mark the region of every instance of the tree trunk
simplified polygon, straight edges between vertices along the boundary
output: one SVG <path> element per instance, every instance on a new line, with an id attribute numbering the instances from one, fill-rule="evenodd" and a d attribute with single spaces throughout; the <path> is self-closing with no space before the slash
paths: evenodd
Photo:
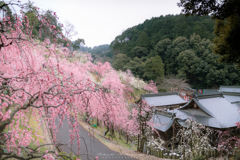
<path id="1" fill-rule="evenodd" d="M 107 130 L 108 131 L 104 132 L 104 138 L 106 136 L 109 131 L 109 123 L 106 124 L 108 125 L 105 124 L 107 128 Z M 105 122 L 104 121 L 104 123 L 105 123 Z"/>
<path id="2" fill-rule="evenodd" d="M 112 124 L 111 129 L 111 135 L 112 139 L 115 138 L 115 137 L 114 124 L 113 126 Z"/>
<path id="3" fill-rule="evenodd" d="M 139 143 L 139 135 L 138 133 L 138 137 L 137 148 L 138 152 L 139 150 L 139 146 L 140 148 Z"/>
<path id="4" fill-rule="evenodd" d="M 106 136 L 109 131 L 109 127 L 107 125 L 107 130 L 108 131 L 104 132 L 104 138 Z"/>
<path id="5" fill-rule="evenodd" d="M 121 140 L 121 136 L 122 130 L 120 130 L 119 133 L 119 140 Z"/>
<path id="6" fill-rule="evenodd" d="M 4 151 L 0 146 L 0 158 L 1 158 L 4 152 Z"/>
<path id="7" fill-rule="evenodd" d="M 137 151 L 142 152 L 143 152 L 144 145 L 145 141 L 145 137 L 143 136 L 145 136 L 144 131 L 144 125 L 143 127 L 144 123 L 141 127 L 141 133 L 140 137 L 140 141 L 139 145 L 140 143 L 139 150 Z"/>
<path id="8" fill-rule="evenodd" d="M 90 123 L 89 114 L 90 113 L 86 112 L 86 121 L 89 125 Z"/>
<path id="9" fill-rule="evenodd" d="M 97 119 L 97 126 L 101 125 L 100 124 L 98 118 Z"/>

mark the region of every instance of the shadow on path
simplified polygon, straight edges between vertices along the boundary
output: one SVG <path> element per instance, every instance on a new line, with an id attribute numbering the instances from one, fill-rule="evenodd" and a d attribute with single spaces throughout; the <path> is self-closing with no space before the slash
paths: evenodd
<path id="1" fill-rule="evenodd" d="M 93 136 L 85 129 L 79 124 L 80 126 L 80 136 L 84 138 L 84 139 L 81 138 L 80 143 L 80 154 L 84 154 L 87 153 L 85 143 L 84 145 L 84 141 L 85 139 L 85 142 L 87 146 L 88 154 L 90 154 L 94 157 L 98 156 L 98 160 L 106 160 L 104 159 L 111 160 L 137 160 L 135 159 L 130 157 L 111 150 L 97 139 Z M 57 138 L 57 142 L 60 143 L 64 143 L 64 144 L 68 143 L 68 147 L 72 148 L 72 149 L 76 154 L 78 151 L 77 147 L 78 149 L 77 141 L 75 138 L 72 145 L 71 146 L 70 140 L 69 129 L 69 125 L 66 119 L 63 122 L 63 126 L 58 129 Z M 92 160 L 94 159 L 90 156 L 85 155 L 81 155 L 81 160 Z M 69 154 L 70 154 L 70 149 L 65 146 L 62 146 L 61 149 Z M 56 121 L 56 124 L 59 125 L 59 123 L 60 122 Z"/>

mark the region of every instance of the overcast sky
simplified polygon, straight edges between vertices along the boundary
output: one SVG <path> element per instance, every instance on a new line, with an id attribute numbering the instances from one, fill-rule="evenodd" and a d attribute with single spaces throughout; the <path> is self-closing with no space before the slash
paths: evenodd
<path id="1" fill-rule="evenodd" d="M 83 38 L 85 40 L 86 46 L 91 47 L 103 44 L 110 44 L 114 40 L 116 36 L 120 35 L 126 29 L 144 22 L 146 19 L 150 19 L 153 17 L 158 17 L 161 15 L 174 14 L 179 14 L 181 10 L 176 4 L 181 0 L 32 0 L 33 4 L 44 10 L 50 9 L 56 12 L 59 18 L 60 22 L 64 24 L 67 21 L 74 25 L 75 29 L 79 34 L 75 36 L 71 39 Z M 21 0 L 21 3 L 25 3 L 29 0 Z"/>

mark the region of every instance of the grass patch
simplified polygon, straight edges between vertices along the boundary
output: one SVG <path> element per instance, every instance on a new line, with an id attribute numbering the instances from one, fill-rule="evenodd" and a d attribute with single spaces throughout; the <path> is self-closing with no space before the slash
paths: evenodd
<path id="1" fill-rule="evenodd" d="M 145 91 L 141 89 L 134 88 L 134 92 L 133 93 L 136 98 L 140 98 L 141 93 L 142 94 L 146 94 L 146 91 Z"/>
<path id="2" fill-rule="evenodd" d="M 41 136 L 44 137 L 44 133 L 43 129 L 42 124 L 37 121 L 37 118 L 40 120 L 39 115 L 37 115 L 37 117 L 32 114 L 32 112 L 30 111 L 27 116 L 29 117 L 29 124 L 30 126 L 33 130 L 33 137 L 34 139 L 38 138 L 39 139 L 39 143 L 42 144 L 44 144 L 45 140 L 45 138 L 36 137 L 34 134 L 36 133 L 36 134 Z"/>

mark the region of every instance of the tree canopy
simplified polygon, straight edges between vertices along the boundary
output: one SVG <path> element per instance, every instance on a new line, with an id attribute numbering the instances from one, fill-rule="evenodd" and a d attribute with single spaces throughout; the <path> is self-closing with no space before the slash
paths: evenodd
<path id="1" fill-rule="evenodd" d="M 150 76 L 150 72 L 146 68 L 148 63 L 152 58 L 157 56 L 161 57 L 163 65 L 164 76 L 173 75 L 184 79 L 194 88 L 216 88 L 220 85 L 231 85 L 238 84 L 238 78 L 240 74 L 235 65 L 230 62 L 235 61 L 236 63 L 239 59 L 238 48 L 239 47 L 237 38 L 239 32 L 234 30 L 239 28 L 235 26 L 240 22 L 233 17 L 225 20 L 216 20 L 212 19 L 213 16 L 204 15 L 205 10 L 202 11 L 195 12 L 190 16 L 186 17 L 182 14 L 178 15 L 170 15 L 157 17 L 147 20 L 143 23 L 128 29 L 118 36 L 112 42 L 110 46 L 115 54 L 124 54 L 126 60 L 128 56 L 130 59 L 121 63 L 123 67 L 115 68 L 124 70 L 129 69 L 137 76 L 145 80 L 156 79 L 154 76 Z M 200 5 L 201 4 L 205 5 L 205 1 L 200 1 L 196 0 L 196 4 Z M 190 1 L 180 1 L 189 5 L 194 1 L 189 0 Z M 113 59 L 113 63 L 119 61 L 119 59 Z M 197 16 L 198 13 L 201 13 L 201 17 Z M 231 44 L 225 41 L 226 40 L 231 41 Z M 217 61 L 221 59 L 222 64 Z M 206 3 L 210 3 L 212 1 L 206 1 Z M 216 21 L 216 27 L 213 26 Z M 158 82 L 159 86 L 162 82 Z M 216 37 L 214 37 L 214 30 Z M 230 52 L 232 54 L 225 54 Z M 217 55 L 212 53 L 219 53 Z M 232 35 L 230 37 L 230 31 Z M 232 46 L 234 45 L 236 50 Z"/>
<path id="2" fill-rule="evenodd" d="M 216 0 L 180 0 L 180 1 L 178 4 L 179 7 L 183 7 L 182 12 L 186 15 L 192 15 L 197 14 L 195 15 L 202 16 L 212 14 L 215 19 L 219 19 L 223 20 L 235 14 L 237 15 L 239 14 L 239 10 L 240 2 L 237 0 L 220 0 L 222 1 Z"/>
<path id="3" fill-rule="evenodd" d="M 240 50 L 238 37 L 240 36 L 240 14 L 239 16 L 240 1 L 238 0 L 224 0 L 220 1 L 216 0 L 181 0 L 178 4 L 179 7 L 183 7 L 182 12 L 183 13 L 188 16 L 189 15 L 198 14 L 196 15 L 201 16 L 211 14 L 214 19 L 216 19 L 215 30 L 214 32 L 216 36 L 213 41 L 214 46 L 211 48 L 213 48 L 213 52 L 220 55 L 220 61 L 225 63 L 232 64 L 238 64 L 239 68 L 240 66 Z"/>
<path id="4" fill-rule="evenodd" d="M 145 64 L 143 77 L 147 80 L 149 81 L 151 80 L 156 81 L 164 77 L 164 73 L 163 64 L 161 57 L 157 55 L 158 56 L 152 57 L 146 60 Z"/>
<path id="5" fill-rule="evenodd" d="M 140 51 L 147 50 L 143 47 L 135 47 L 133 52 L 135 56 L 133 59 L 122 53 L 116 55 L 113 61 L 113 67 L 119 70 L 131 70 L 133 74 L 147 81 L 154 80 L 159 85 L 161 85 L 162 81 L 165 76 L 172 75 L 181 79 L 185 79 L 193 88 L 218 88 L 219 85 L 233 85 L 238 84 L 238 80 L 240 75 L 240 71 L 238 70 L 236 65 L 230 65 L 223 63 L 218 63 L 219 55 L 214 54 L 212 50 L 213 44 L 209 39 L 202 38 L 198 35 L 194 34 L 187 38 L 182 36 L 178 37 L 174 40 L 166 39 L 160 40 L 152 51 L 147 55 Z"/>
<path id="6" fill-rule="evenodd" d="M 173 74 L 183 78 L 187 79 L 190 84 L 195 88 L 209 88 L 216 87 L 220 85 L 233 85 L 238 83 L 240 73 L 235 65 L 230 65 L 224 64 L 218 62 L 219 55 L 213 54 L 211 49 L 212 45 L 211 41 L 207 39 L 201 39 L 200 36 L 194 34 L 188 39 L 184 37 L 180 37 L 173 41 L 171 45 L 169 45 L 166 51 L 165 63 L 166 65 L 166 75 L 170 75 Z"/>
<path id="7" fill-rule="evenodd" d="M 121 53 L 125 54 L 129 57 L 134 58 L 135 56 L 133 48 L 137 47 L 143 47 L 147 49 L 149 54 L 154 49 L 158 42 L 164 39 L 168 39 L 173 40 L 180 36 L 188 38 L 194 33 L 200 35 L 201 38 L 206 38 L 212 40 L 214 37 L 213 30 L 214 32 L 214 20 L 212 20 L 210 16 L 199 17 L 195 15 L 190 17 L 186 17 L 183 15 L 167 15 L 165 16 L 155 17 L 149 20 L 144 21 L 143 23 L 133 27 L 126 29 L 122 34 L 118 36 L 112 41 L 110 46 L 115 53 Z"/>

